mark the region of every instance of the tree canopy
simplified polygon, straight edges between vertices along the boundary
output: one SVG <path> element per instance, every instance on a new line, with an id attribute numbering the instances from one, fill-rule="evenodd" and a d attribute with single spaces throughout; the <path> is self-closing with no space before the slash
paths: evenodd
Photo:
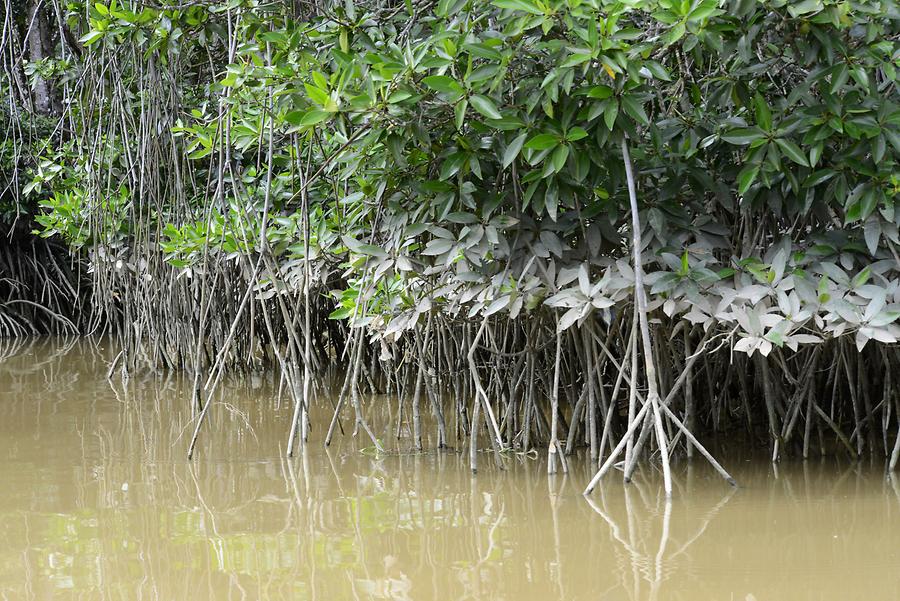
<path id="1" fill-rule="evenodd" d="M 392 340 L 434 308 L 462 317 L 556 309 L 563 329 L 597 312 L 606 319 L 631 296 L 633 276 L 628 265 L 628 207 L 619 139 L 628 138 L 635 163 L 652 308 L 706 327 L 735 328 L 735 347 L 750 352 L 851 334 L 861 348 L 868 339 L 896 342 L 898 224 L 896 159 L 900 144 L 896 80 L 896 5 L 890 2 L 542 1 L 440 1 L 436 5 L 340 3 L 299 19 L 278 4 L 235 2 L 166 9 L 122 4 L 70 5 L 66 23 L 79 35 L 78 55 L 67 51 L 27 65 L 33 82 L 43 73 L 69 108 L 30 168 L 20 193 L 41 205 L 34 219 L 44 235 L 60 234 L 75 247 L 88 247 L 137 270 L 149 243 L 175 268 L 189 271 L 210 254 L 260 253 L 262 239 L 282 275 L 258 282 L 262 295 L 296 285 L 304 257 L 301 207 L 309 207 L 311 268 L 323 284 L 338 272 L 344 281 L 332 317 L 354 319 Z"/>

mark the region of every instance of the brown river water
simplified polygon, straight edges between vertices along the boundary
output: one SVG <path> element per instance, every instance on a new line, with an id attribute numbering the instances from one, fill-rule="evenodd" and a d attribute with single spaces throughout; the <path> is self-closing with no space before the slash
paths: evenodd
<path id="1" fill-rule="evenodd" d="M 268 376 L 248 376 L 225 385 L 221 402 L 212 408 L 193 463 L 184 458 L 191 431 L 190 377 L 176 374 L 106 379 L 107 364 L 116 353 L 100 344 L 0 340 L 0 599 L 181 600 L 552 600 L 719 600 L 723 601 L 900 600 L 900 482 L 885 477 L 881 461 L 852 464 L 828 460 L 772 464 L 735 455 L 724 461 L 741 486 L 732 490 L 699 460 L 675 465 L 675 495 L 666 504 L 657 470 L 645 466 L 631 485 L 623 485 L 617 471 L 588 500 L 580 494 L 591 473 L 589 462 L 575 458 L 568 476 L 547 477 L 545 457 L 511 456 L 501 471 L 483 453 L 477 477 L 470 473 L 465 455 L 449 452 L 372 454 L 365 440 L 338 435 L 330 449 L 322 448 L 323 428 L 330 416 L 328 397 L 321 391 L 309 443 L 302 455 L 288 460 L 284 450 L 291 407 Z M 409 449 L 409 434 L 396 441 L 396 402 L 366 398 L 371 417 L 389 449 Z"/>

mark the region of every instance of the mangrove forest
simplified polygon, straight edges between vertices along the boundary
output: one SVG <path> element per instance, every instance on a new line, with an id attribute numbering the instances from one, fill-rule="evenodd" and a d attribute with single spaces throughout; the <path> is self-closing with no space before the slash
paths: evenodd
<path id="1" fill-rule="evenodd" d="M 231 409 L 231 381 L 265 375 L 290 408 L 271 430 L 284 456 L 302 455 L 314 432 L 317 447 L 355 436 L 366 454 L 387 456 L 400 438 L 406 453 L 455 452 L 473 473 L 540 456 L 550 474 L 567 472 L 574 459 L 590 461 L 578 484 L 589 494 L 616 472 L 629 481 L 640 465 L 661 469 L 664 495 L 673 494 L 672 464 L 690 458 L 705 462 L 734 485 L 727 459 L 736 446 L 778 461 L 826 456 L 875 461 L 894 471 L 900 458 L 900 106 L 900 10 L 892 0 L 204 0 L 180 2 L 3 0 L 0 35 L 0 339 L 96 339 L 117 348 L 104 362 L 110 383 L 174 372 L 185 379 L 191 421 L 175 444 L 180 455 L 199 460 L 222 449 L 201 445 Z M 387 429 L 372 424 L 385 410 L 391 414 Z"/>
<path id="2" fill-rule="evenodd" d="M 0 0 L 0 601 L 900 601 L 900 5 L 894 0 Z"/>

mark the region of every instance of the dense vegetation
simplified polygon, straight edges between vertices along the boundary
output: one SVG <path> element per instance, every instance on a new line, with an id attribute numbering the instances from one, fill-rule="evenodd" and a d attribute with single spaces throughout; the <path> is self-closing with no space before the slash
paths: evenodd
<path id="1" fill-rule="evenodd" d="M 0 322 L 11 333 L 23 319 L 12 302 L 44 281 L 54 305 L 28 309 L 48 329 L 106 330 L 122 340 L 124 367 L 185 368 L 195 371 L 199 429 L 223 370 L 276 364 L 297 406 L 289 447 L 305 437 L 312 386 L 329 366 L 342 365 L 346 374 L 332 431 L 348 398 L 357 424 L 370 435 L 361 392 L 387 390 L 409 406 L 413 445 L 422 448 L 422 402 L 435 415 L 438 447 L 470 435 L 473 468 L 481 428 L 497 453 L 547 446 L 551 472 L 581 443 L 607 467 L 624 451 L 628 478 L 637 458 L 658 449 L 665 469 L 670 451 L 703 449 L 690 433 L 744 429 L 767 438 L 774 460 L 789 450 L 806 457 L 814 450 L 883 454 L 895 467 L 900 449 L 900 353 L 900 210 L 896 210 L 900 141 L 898 7 L 891 0 L 621 0 L 369 0 L 314 4 L 246 1 L 176 4 L 6 1 L 2 41 L 3 215 L 72 254 L 45 251 L 68 267 L 51 273 L 43 260 L 6 278 Z"/>

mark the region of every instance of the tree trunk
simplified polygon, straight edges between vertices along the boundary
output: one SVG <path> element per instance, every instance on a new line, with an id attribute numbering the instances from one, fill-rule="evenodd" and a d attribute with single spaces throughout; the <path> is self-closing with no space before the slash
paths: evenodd
<path id="1" fill-rule="evenodd" d="M 27 38 L 29 54 L 29 62 L 34 63 L 41 61 L 50 54 L 50 40 L 47 19 L 42 0 L 32 0 L 29 4 Z M 51 91 L 47 81 L 36 74 L 33 86 L 33 104 L 35 112 L 44 115 L 51 114 Z"/>

